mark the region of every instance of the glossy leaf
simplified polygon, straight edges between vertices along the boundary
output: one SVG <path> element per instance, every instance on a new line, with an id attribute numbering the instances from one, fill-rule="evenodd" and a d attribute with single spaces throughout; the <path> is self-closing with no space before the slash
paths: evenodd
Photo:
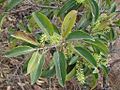
<path id="1" fill-rule="evenodd" d="M 5 7 L 5 11 L 10 11 L 12 9 L 21 2 L 24 0 L 7 0 L 7 3 Z"/>
<path id="2" fill-rule="evenodd" d="M 87 50 L 81 47 L 75 47 L 76 52 L 78 52 L 78 54 L 79 54 L 84 58 L 91 64 L 96 67 L 97 67 L 97 63 L 93 55 Z"/>
<path id="3" fill-rule="evenodd" d="M 61 31 L 62 29 L 62 36 L 65 37 L 71 32 L 76 20 L 77 12 L 78 11 L 73 10 L 71 11 L 66 15 L 62 24 Z"/>
<path id="4" fill-rule="evenodd" d="M 39 12 L 33 12 L 32 15 L 38 25 L 43 31 L 45 34 L 49 36 L 49 35 L 53 35 L 54 29 L 53 25 L 52 24 L 48 18 L 43 14 Z"/>
<path id="5" fill-rule="evenodd" d="M 25 54 L 29 53 L 35 50 L 34 48 L 27 46 L 19 46 L 17 47 L 16 47 L 5 53 L 5 56 L 8 57 L 14 57 Z"/>
<path id="6" fill-rule="evenodd" d="M 61 52 L 55 52 L 53 57 L 55 66 L 56 74 L 56 75 L 58 79 L 59 84 L 63 87 L 65 83 L 66 75 L 66 62 L 64 54 Z"/>
<path id="7" fill-rule="evenodd" d="M 39 57 L 37 61 L 38 62 L 33 64 L 35 64 L 35 68 L 30 74 L 31 79 L 31 83 L 32 85 L 38 80 L 42 73 L 43 66 L 45 61 L 44 55 L 41 55 L 39 53 L 37 57 Z"/>
<path id="8" fill-rule="evenodd" d="M 14 35 L 11 36 L 17 39 L 19 39 L 29 43 L 37 46 L 38 44 L 39 46 L 39 44 L 33 36 L 27 33 L 19 31 L 17 31 L 17 33 L 16 31 Z"/>
<path id="9" fill-rule="evenodd" d="M 92 36 L 91 36 L 87 33 L 83 31 L 73 31 L 75 32 L 71 32 L 66 39 L 69 40 L 75 40 L 88 39 L 92 39 Z"/>

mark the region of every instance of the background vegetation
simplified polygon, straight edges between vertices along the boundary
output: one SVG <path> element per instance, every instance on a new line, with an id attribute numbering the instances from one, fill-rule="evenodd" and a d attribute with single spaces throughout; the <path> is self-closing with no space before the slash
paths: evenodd
<path id="1" fill-rule="evenodd" d="M 8 31 L 7 32 L 7 39 L 8 47 L 3 54 L 5 58 L 12 59 L 14 60 L 15 57 L 21 58 L 21 56 L 23 60 L 22 67 L 22 72 L 29 77 L 31 81 L 31 85 L 35 85 L 37 81 L 41 78 L 51 80 L 56 79 L 60 86 L 64 88 L 61 89 L 65 89 L 67 82 L 74 80 L 82 90 L 91 90 L 96 89 L 100 78 L 102 78 L 103 82 L 102 88 L 109 88 L 108 77 L 109 72 L 108 61 L 109 55 L 112 51 L 111 47 L 112 43 L 119 35 L 118 29 L 120 25 L 120 21 L 117 17 L 119 13 L 116 9 L 117 4 L 111 0 L 52 0 L 30 0 L 26 1 L 20 0 L 10 0 L 6 1 L 4 0 L 0 0 L 0 4 L 2 8 L 0 10 L 0 28 L 1 33 Z"/>

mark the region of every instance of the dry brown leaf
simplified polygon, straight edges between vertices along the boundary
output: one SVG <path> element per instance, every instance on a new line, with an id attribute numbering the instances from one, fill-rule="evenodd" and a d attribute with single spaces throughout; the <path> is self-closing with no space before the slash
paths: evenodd
<path id="1" fill-rule="evenodd" d="M 20 31 L 16 31 L 14 35 L 12 35 L 13 37 L 24 41 L 34 45 L 38 46 L 39 44 L 35 38 L 31 35 L 27 33 Z"/>

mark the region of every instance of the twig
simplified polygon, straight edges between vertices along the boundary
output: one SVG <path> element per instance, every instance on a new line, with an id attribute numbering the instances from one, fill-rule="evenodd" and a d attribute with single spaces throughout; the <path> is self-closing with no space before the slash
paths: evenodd
<path id="1" fill-rule="evenodd" d="M 13 9 L 10 13 L 12 14 L 21 12 L 25 11 L 29 9 L 35 8 L 37 10 L 41 9 L 39 8 L 50 9 L 57 9 L 59 7 L 57 6 L 50 6 L 42 5 L 38 5 L 32 4 L 32 5 L 18 10 L 14 10 L 13 12 Z"/>

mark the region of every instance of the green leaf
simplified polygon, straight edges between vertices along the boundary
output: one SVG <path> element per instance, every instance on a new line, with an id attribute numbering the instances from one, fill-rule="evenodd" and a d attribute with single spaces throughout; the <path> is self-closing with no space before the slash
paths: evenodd
<path id="1" fill-rule="evenodd" d="M 79 7 L 81 5 L 79 4 L 74 0 L 67 0 L 63 6 L 58 13 L 58 16 L 60 16 L 64 14 L 65 13 L 66 13 L 72 9 L 74 9 L 74 7 Z"/>
<path id="2" fill-rule="evenodd" d="M 16 31 L 14 35 L 10 35 L 13 37 L 17 39 L 19 39 L 34 45 L 38 46 L 39 44 L 35 38 L 31 35 L 27 33 L 19 31 Z"/>
<path id="3" fill-rule="evenodd" d="M 53 35 L 54 29 L 53 25 L 52 24 L 48 18 L 43 14 L 39 12 L 33 12 L 32 15 L 38 25 L 43 31 L 45 34 L 49 36 L 49 35 Z"/>
<path id="4" fill-rule="evenodd" d="M 92 36 L 91 36 L 87 33 L 83 31 L 73 31 L 75 32 L 71 32 L 66 39 L 69 40 L 75 40 L 88 39 L 92 39 Z"/>
<path id="5" fill-rule="evenodd" d="M 93 55 L 87 50 L 81 47 L 75 47 L 76 52 L 78 52 L 78 54 L 79 54 L 84 58 L 91 64 L 96 67 L 97 67 L 97 63 Z"/>
<path id="6" fill-rule="evenodd" d="M 22 68 L 23 73 L 27 73 L 27 67 L 30 59 L 26 60 L 25 61 L 23 65 Z"/>
<path id="7" fill-rule="evenodd" d="M 7 3 L 5 7 L 5 11 L 9 11 L 15 7 L 17 5 L 23 1 L 24 0 L 7 0 Z"/>
<path id="8" fill-rule="evenodd" d="M 117 37 L 117 34 L 115 30 L 111 29 L 110 31 L 105 34 L 106 39 L 110 41 L 110 42 L 114 41 Z"/>
<path id="9" fill-rule="evenodd" d="M 97 85 L 98 77 L 99 76 L 98 73 L 93 73 L 93 80 L 91 81 L 92 83 L 91 87 L 92 86 L 90 90 L 94 90 Z M 92 78 L 92 77 L 91 76 L 91 78 Z"/>
<path id="10" fill-rule="evenodd" d="M 5 0 L 0 0 L 0 3 L 3 3 L 4 1 Z"/>
<path id="11" fill-rule="evenodd" d="M 105 43 L 99 40 L 100 39 L 95 39 L 94 45 L 95 45 L 100 48 L 102 49 L 100 50 L 104 50 L 101 52 L 108 54 L 109 53 L 109 49 L 107 45 L 105 44 L 103 44 Z"/>
<path id="12" fill-rule="evenodd" d="M 28 74 L 34 71 L 36 67 L 36 63 L 37 64 L 40 57 L 40 55 L 38 51 L 37 51 L 33 53 L 31 58 L 28 63 L 27 71 L 27 75 Z"/>
<path id="13" fill-rule="evenodd" d="M 120 27 L 120 19 L 119 19 L 115 21 L 116 26 Z"/>
<path id="14" fill-rule="evenodd" d="M 70 65 L 75 64 L 77 62 L 78 58 L 78 56 L 73 56 L 70 61 L 69 64 Z"/>
<path id="15" fill-rule="evenodd" d="M 34 48 L 27 46 L 19 46 L 17 47 L 16 47 L 5 53 L 5 56 L 8 57 L 14 57 L 25 54 L 29 53 L 35 50 Z"/>
<path id="16" fill-rule="evenodd" d="M 60 35 L 60 31 L 57 27 L 57 26 L 53 24 L 54 30 L 54 32 Z"/>
<path id="17" fill-rule="evenodd" d="M 68 81 L 72 79 L 72 77 L 74 77 L 76 72 L 76 68 L 74 67 L 66 76 L 66 81 Z"/>
<path id="18" fill-rule="evenodd" d="M 49 78 L 54 76 L 56 72 L 55 71 L 55 67 L 53 66 L 52 65 L 49 69 L 45 70 L 42 72 L 42 76 L 41 77 L 45 78 Z"/>
<path id="19" fill-rule="evenodd" d="M 101 41 L 98 39 L 93 40 L 95 41 L 88 39 L 90 40 L 87 39 L 84 41 L 90 44 L 95 45 L 97 47 L 99 47 L 97 48 L 103 52 L 103 53 L 108 54 L 109 50 L 106 44 L 103 44 L 105 43 Z"/>
<path id="20" fill-rule="evenodd" d="M 104 64 L 100 64 L 101 69 L 102 68 L 104 76 L 108 76 L 109 71 L 107 67 L 106 68 L 107 64 L 106 66 Z"/>
<path id="21" fill-rule="evenodd" d="M 114 4 L 113 2 L 109 11 L 111 13 L 115 12 L 116 10 L 116 6 L 117 8 L 115 1 Z"/>
<path id="22" fill-rule="evenodd" d="M 87 13 L 83 14 L 80 20 L 77 25 L 77 28 L 80 29 L 84 29 L 89 25 L 91 24 L 92 20 L 92 14 L 89 12 L 85 12 Z"/>
<path id="23" fill-rule="evenodd" d="M 56 75 L 58 79 L 59 84 L 63 87 L 65 83 L 66 77 L 66 62 L 64 54 L 61 52 L 55 52 L 53 56 L 55 66 L 56 74 Z"/>
<path id="24" fill-rule="evenodd" d="M 45 62 L 45 60 L 44 55 L 37 54 L 39 55 L 36 57 L 39 57 L 36 64 L 35 63 L 35 68 L 30 74 L 31 79 L 31 83 L 32 85 L 38 80 L 42 73 L 43 66 Z"/>
<path id="25" fill-rule="evenodd" d="M 55 68 L 54 60 L 53 59 L 49 62 L 49 66 L 48 64 L 47 68 L 43 69 L 41 77 L 45 78 L 49 78 L 54 77 L 56 73 Z"/>
<path id="26" fill-rule="evenodd" d="M 99 16 L 99 8 L 98 3 L 94 0 L 87 0 L 89 5 L 90 5 L 90 8 L 95 22 L 98 18 Z"/>

